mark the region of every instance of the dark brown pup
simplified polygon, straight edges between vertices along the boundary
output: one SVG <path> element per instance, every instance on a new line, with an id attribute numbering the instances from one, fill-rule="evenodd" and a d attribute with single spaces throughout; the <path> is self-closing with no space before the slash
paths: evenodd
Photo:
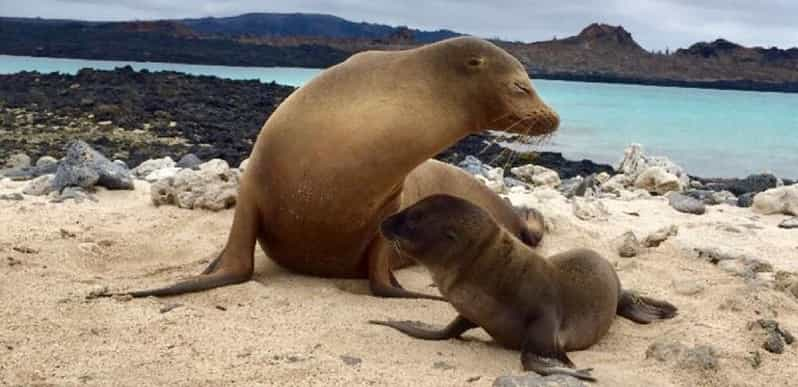
<path id="1" fill-rule="evenodd" d="M 544 375 L 559 373 L 594 381 L 590 369 L 577 369 L 565 352 L 589 348 L 605 335 L 617 314 L 642 324 L 674 317 L 678 309 L 668 302 L 637 296 L 623 289 L 611 264 L 591 249 L 575 249 L 544 259 L 504 228 L 486 211 L 468 200 L 444 194 L 431 196 L 388 218 L 381 225 L 382 234 L 403 253 L 428 268 L 438 288 L 460 314 L 443 330 L 428 330 L 410 322 L 392 321 L 370 321 L 375 324 L 390 326 L 413 337 L 429 340 L 440 340 L 458 337 L 471 328 L 482 327 L 498 344 L 511 349 L 520 349 L 523 368 Z"/>

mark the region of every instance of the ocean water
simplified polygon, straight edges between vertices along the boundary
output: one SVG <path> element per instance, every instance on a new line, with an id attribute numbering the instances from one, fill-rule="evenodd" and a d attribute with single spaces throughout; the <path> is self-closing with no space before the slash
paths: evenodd
<path id="1" fill-rule="evenodd" d="M 632 143 L 642 143 L 647 154 L 668 156 L 694 175 L 709 177 L 741 177 L 753 173 L 769 171 L 786 178 L 798 178 L 798 94 L 736 91 L 540 80 L 533 80 L 536 90 L 561 116 L 562 124 L 555 136 L 545 143 L 525 148 L 536 150 L 559 151 L 572 160 L 586 158 L 598 162 L 614 164 L 621 159 L 625 147 Z M 171 70 L 199 75 L 211 75 L 232 79 L 251 79 L 300 86 L 317 74 L 319 69 L 271 67 L 267 68 L 87 60 L 0 56 L 0 72 L 5 74 L 26 71 L 75 73 L 82 68 L 109 69 L 130 64 L 135 70 L 146 69 L 153 71 Z"/>

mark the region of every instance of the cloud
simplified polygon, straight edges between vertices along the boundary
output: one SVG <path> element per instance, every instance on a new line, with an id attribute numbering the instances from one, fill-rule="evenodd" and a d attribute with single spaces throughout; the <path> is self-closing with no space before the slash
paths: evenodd
<path id="1" fill-rule="evenodd" d="M 640 44 L 649 49 L 685 47 L 695 42 L 713 40 L 720 37 L 746 45 L 791 47 L 798 46 L 798 26 L 794 21 L 794 15 L 798 15 L 798 0 L 768 0 L 756 2 L 745 0 L 635 0 L 607 0 L 600 2 L 589 0 L 574 0 L 566 2 L 558 0 L 524 1 L 495 0 L 490 2 L 478 0 L 295 0 L 278 4 L 256 0 L 179 1 L 163 0 L 30 0 L 20 1 L 0 0 L 0 15 L 101 20 L 152 19 L 235 15 L 250 12 L 305 12 L 333 14 L 351 20 L 410 26 L 425 29 L 445 28 L 488 38 L 497 37 L 511 40 L 534 41 L 573 35 L 593 21 L 625 26 Z"/>

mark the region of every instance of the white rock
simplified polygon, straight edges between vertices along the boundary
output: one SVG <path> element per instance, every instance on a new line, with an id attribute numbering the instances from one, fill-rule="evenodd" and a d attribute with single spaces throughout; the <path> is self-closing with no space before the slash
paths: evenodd
<path id="1" fill-rule="evenodd" d="M 176 167 L 169 167 L 155 170 L 149 174 L 143 179 L 148 182 L 153 183 L 163 179 L 173 178 L 181 169 Z"/>
<path id="2" fill-rule="evenodd" d="M 38 177 L 28 182 L 22 191 L 25 195 L 39 196 L 46 195 L 53 191 L 52 180 L 54 175 L 50 174 L 46 174 Z"/>
<path id="3" fill-rule="evenodd" d="M 199 165 L 200 171 L 211 174 L 223 174 L 229 172 L 230 170 L 229 164 L 224 160 L 220 159 L 213 159 Z"/>
<path id="4" fill-rule="evenodd" d="M 512 168 L 511 173 L 515 176 L 524 181 L 532 184 L 536 186 L 545 186 L 554 188 L 559 186 L 561 182 L 559 175 L 554 171 L 544 167 L 531 164 L 528 164 L 523 166 Z"/>
<path id="5" fill-rule="evenodd" d="M 480 181 L 487 185 L 492 191 L 499 194 L 506 193 L 506 189 L 503 176 L 504 170 L 499 167 L 488 170 L 484 175 L 475 175 L 475 178 Z"/>
<path id="6" fill-rule="evenodd" d="M 0 175 L 0 188 L 4 189 L 15 188 L 18 184 L 10 178 L 5 178 Z"/>
<path id="7" fill-rule="evenodd" d="M 238 175 L 228 168 L 226 172 L 218 173 L 218 166 L 209 166 L 204 170 L 196 171 L 189 169 L 182 169 L 177 172 L 174 177 L 160 180 L 151 186 L 151 199 L 155 205 L 172 204 L 189 209 L 206 209 L 216 211 L 232 207 L 236 203 L 238 192 Z"/>
<path id="8" fill-rule="evenodd" d="M 239 168 L 240 171 L 243 172 L 245 171 L 247 166 L 248 166 L 249 160 L 249 158 L 246 158 L 240 163 Z"/>
<path id="9" fill-rule="evenodd" d="M 458 166 L 473 175 L 483 175 L 485 166 L 479 159 L 473 156 L 467 155 L 465 159 L 458 164 Z"/>
<path id="10" fill-rule="evenodd" d="M 601 190 L 608 193 L 621 194 L 621 192 L 627 189 L 632 183 L 631 179 L 626 175 L 622 174 L 618 174 L 611 177 L 607 180 L 601 185 Z"/>
<path id="11" fill-rule="evenodd" d="M 666 240 L 670 237 L 678 235 L 679 230 L 677 225 L 671 225 L 671 226 L 659 229 L 655 232 L 647 236 L 644 240 L 643 245 L 646 247 L 657 247 Z"/>
<path id="12" fill-rule="evenodd" d="M 9 168 L 14 169 L 19 169 L 26 168 L 31 166 L 31 158 L 27 155 L 23 153 L 17 153 L 8 157 L 6 164 Z"/>
<path id="13" fill-rule="evenodd" d="M 132 171 L 136 177 L 140 178 L 144 178 L 149 175 L 153 172 L 157 170 L 166 168 L 175 167 L 175 161 L 168 156 L 163 158 L 157 159 L 153 159 L 145 161 L 135 168 Z"/>
<path id="14" fill-rule="evenodd" d="M 513 186 L 509 188 L 508 188 L 507 192 L 511 194 L 527 194 L 532 192 L 531 190 L 526 187 L 522 186 L 518 185 L 520 186 Z"/>
<path id="15" fill-rule="evenodd" d="M 624 190 L 620 192 L 619 199 L 626 201 L 630 201 L 644 199 L 648 199 L 652 197 L 648 191 L 641 189 L 635 189 L 633 190 Z"/>
<path id="16" fill-rule="evenodd" d="M 798 216 L 798 184 L 794 185 L 778 187 L 767 190 L 758 194 L 754 197 L 753 211 L 764 214 L 782 214 Z"/>
<path id="17" fill-rule="evenodd" d="M 599 183 L 603 184 L 607 182 L 612 177 L 606 172 L 602 172 L 596 175 L 596 179 Z"/>
<path id="18" fill-rule="evenodd" d="M 36 167 L 43 167 L 55 164 L 59 161 L 53 157 L 49 156 L 43 156 L 38 159 L 36 163 Z"/>
<path id="19" fill-rule="evenodd" d="M 539 201 L 544 202 L 551 200 L 561 199 L 565 199 L 561 192 L 553 188 L 549 187 L 541 187 L 541 188 L 534 190 L 531 195 Z"/>
<path id="20" fill-rule="evenodd" d="M 629 176 L 632 180 L 636 180 L 639 175 L 649 168 L 654 167 L 660 167 L 664 168 L 666 172 L 670 173 L 678 178 L 682 187 L 688 186 L 690 182 L 689 177 L 685 170 L 666 157 L 652 156 L 647 156 L 643 153 L 642 146 L 638 144 L 632 144 L 625 149 L 623 158 L 616 169 L 618 172 Z"/>
<path id="21" fill-rule="evenodd" d="M 681 191 L 683 187 L 678 177 L 672 174 L 667 172 L 665 168 L 661 167 L 650 167 L 639 174 L 635 180 L 634 186 L 652 193 L 664 194 L 673 191 Z"/>
<path id="22" fill-rule="evenodd" d="M 591 200 L 577 197 L 573 197 L 573 212 L 576 217 L 583 220 L 606 220 L 609 216 L 609 212 L 604 204 L 599 200 Z"/>

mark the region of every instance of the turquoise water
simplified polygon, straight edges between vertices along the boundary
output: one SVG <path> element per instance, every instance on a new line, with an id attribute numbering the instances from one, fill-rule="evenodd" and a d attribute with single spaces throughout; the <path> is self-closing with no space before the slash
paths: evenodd
<path id="1" fill-rule="evenodd" d="M 587 158 L 595 161 L 614 164 L 621 158 L 625 147 L 631 143 L 642 143 L 647 154 L 666 155 L 695 175 L 719 177 L 743 176 L 768 170 L 782 177 L 798 178 L 798 94 L 735 91 L 537 80 L 533 84 L 543 98 L 561 114 L 562 127 L 551 140 L 532 149 L 560 151 L 569 159 Z M 28 71 L 76 73 L 80 68 L 110 69 L 129 64 L 136 70 L 145 69 L 152 71 L 170 70 L 199 75 L 212 75 L 232 79 L 251 79 L 300 86 L 320 71 L 316 69 L 294 68 L 265 68 L 64 59 L 0 56 L 0 73 Z"/>

